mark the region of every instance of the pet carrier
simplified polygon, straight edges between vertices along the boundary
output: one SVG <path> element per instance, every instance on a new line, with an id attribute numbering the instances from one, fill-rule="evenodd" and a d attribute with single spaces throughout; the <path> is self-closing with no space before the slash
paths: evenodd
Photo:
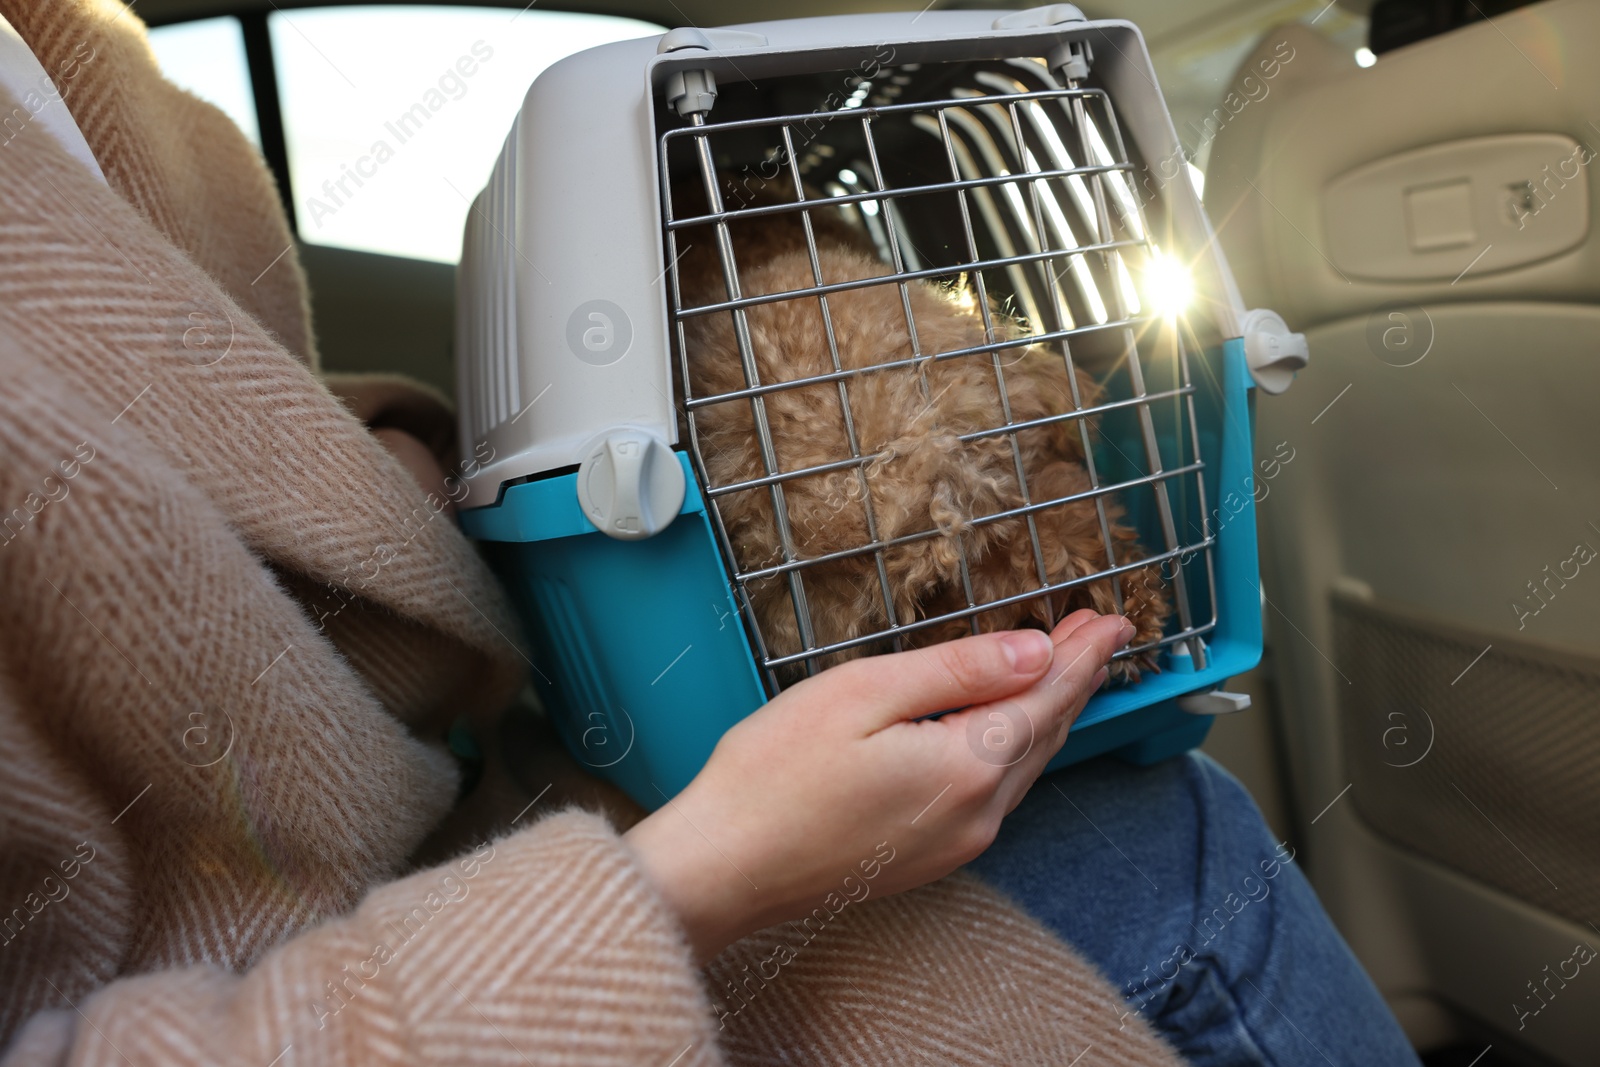
<path id="1" fill-rule="evenodd" d="M 1020 599 L 1063 598 L 1098 582 L 1120 605 L 1135 581 L 1158 587 L 1172 608 L 1163 633 L 1124 653 L 1157 668 L 1093 696 L 1055 765 L 1110 751 L 1146 763 L 1198 745 L 1213 715 L 1248 703 L 1220 687 L 1259 661 L 1262 623 L 1253 510 L 1252 383 L 1278 393 L 1305 361 L 1304 341 L 1270 311 L 1245 312 L 1199 203 L 1139 32 L 1125 21 L 1088 21 L 1068 4 L 1009 14 L 951 11 L 789 20 L 718 29 L 685 29 L 585 51 L 551 67 L 535 81 L 466 227 L 458 287 L 459 407 L 468 492 L 461 520 L 511 587 L 535 644 L 535 682 L 572 752 L 649 807 L 659 806 L 697 772 L 724 731 L 788 684 L 846 654 L 901 647 L 952 619 L 973 630 Z M 1018 505 L 968 517 L 964 527 L 890 532 L 874 523 L 871 476 L 881 460 L 851 419 L 872 375 L 927 370 L 960 359 L 993 369 L 1001 414 L 959 440 L 1007 442 L 1059 423 L 1081 443 L 1082 489 L 1062 495 L 1033 494 L 1017 458 Z M 811 556 L 790 505 L 810 478 L 860 484 L 860 542 Z M 1024 593 L 985 599 L 968 579 L 967 537 L 997 521 L 1029 541 L 1037 571 Z M 960 551 L 961 580 L 950 610 L 904 612 L 885 562 L 936 540 Z M 876 286 L 902 315 L 910 350 L 874 361 L 841 360 L 838 314 L 848 297 Z M 783 393 L 809 389 L 843 426 L 836 457 L 793 468 L 768 421 Z M 806 306 L 832 364 L 776 375 L 756 317 L 783 303 Z M 1039 531 L 1049 508 L 1093 508 L 1099 528 L 1093 565 L 1067 576 L 1046 574 Z M 969 294 L 983 332 L 955 349 L 922 350 L 914 306 L 931 286 Z M 1059 360 L 1059 411 L 1018 421 L 1006 398 L 1005 374 L 1025 345 Z M 811 268 L 801 285 L 756 287 L 749 242 L 783 224 L 798 233 Z M 818 616 L 824 570 L 855 560 L 882 626 Z M 830 277 L 818 261 L 819 233 L 847 227 L 882 266 L 868 277 Z M 704 322 L 722 321 L 739 387 L 709 391 L 693 371 Z M 732 475 L 704 431 L 717 406 L 742 412 L 753 467 Z M 774 552 L 751 560 L 729 518 L 735 500 L 760 501 Z M 688 262 L 709 254 L 716 286 L 710 297 L 688 293 Z M 783 636 L 755 607 L 783 595 Z M 1111 536 L 1118 520 L 1137 530 L 1138 552 Z M 1193 280 L 1186 307 L 1168 298 Z"/>

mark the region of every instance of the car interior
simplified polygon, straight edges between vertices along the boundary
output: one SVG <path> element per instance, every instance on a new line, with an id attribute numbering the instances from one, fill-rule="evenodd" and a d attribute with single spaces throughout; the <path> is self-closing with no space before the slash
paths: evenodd
<path id="1" fill-rule="evenodd" d="M 1600 40 L 1600 5 L 1590 0 L 1081 0 L 1089 19 L 1127 19 L 1141 30 L 1195 188 L 1247 307 L 1273 307 L 1311 352 L 1292 389 L 1255 407 L 1257 456 L 1293 456 L 1255 486 L 1265 650 L 1260 666 L 1230 683 L 1252 706 L 1217 718 L 1203 748 L 1247 784 L 1276 835 L 1293 845 L 1321 899 L 1428 1065 L 1600 1064 L 1600 978 L 1567 971 L 1577 946 L 1600 945 L 1600 581 L 1586 572 L 1600 545 L 1600 424 L 1584 412 L 1600 392 L 1600 242 L 1588 241 L 1600 130 L 1600 72 L 1586 52 Z M 718 0 L 569 0 L 381 5 L 260 0 L 134 0 L 167 77 L 226 111 L 261 148 L 298 236 L 323 368 L 409 375 L 452 397 L 457 390 L 457 271 L 465 223 L 535 75 L 559 59 L 596 45 L 678 29 L 858 12 L 1014 6 L 935 0 L 802 0 L 767 6 Z M 403 127 L 419 93 L 456 62 L 460 41 L 494 42 L 450 80 L 445 122 Z M 375 158 L 368 148 L 382 138 L 398 147 Z"/>

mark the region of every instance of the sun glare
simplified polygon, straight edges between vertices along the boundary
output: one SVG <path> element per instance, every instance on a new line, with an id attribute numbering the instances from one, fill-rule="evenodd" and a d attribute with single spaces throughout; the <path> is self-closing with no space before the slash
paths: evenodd
<path id="1" fill-rule="evenodd" d="M 1189 305 L 1193 297 L 1193 281 L 1189 270 L 1183 263 L 1161 251 L 1155 250 L 1144 272 L 1143 288 L 1150 306 L 1158 313 L 1168 317 L 1174 317 L 1183 313 Z"/>

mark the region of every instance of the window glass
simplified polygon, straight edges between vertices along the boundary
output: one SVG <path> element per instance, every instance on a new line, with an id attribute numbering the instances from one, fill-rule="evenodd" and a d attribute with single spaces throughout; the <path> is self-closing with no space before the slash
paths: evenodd
<path id="1" fill-rule="evenodd" d="M 219 108 L 233 120 L 253 143 L 260 144 L 257 116 L 240 22 L 230 16 L 192 21 L 151 29 L 148 36 L 163 74 L 175 84 Z"/>
<path id="2" fill-rule="evenodd" d="M 298 227 L 303 241 L 450 263 L 458 261 L 463 225 L 472 199 L 483 187 L 529 85 L 539 72 L 561 58 L 595 45 L 662 32 L 662 26 L 618 17 L 500 8 L 362 6 L 281 11 L 269 16 Z"/>

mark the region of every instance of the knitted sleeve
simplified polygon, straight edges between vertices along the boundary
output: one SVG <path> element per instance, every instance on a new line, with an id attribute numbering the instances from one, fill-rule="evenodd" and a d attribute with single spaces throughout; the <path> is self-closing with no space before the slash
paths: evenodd
<path id="1" fill-rule="evenodd" d="M 227 355 L 191 363 L 181 340 L 160 328 L 192 292 L 220 300 L 205 278 L 46 150 L 32 186 L 0 201 L 0 621 L 0 1044 L 15 1063 L 342 1063 L 417 1062 L 716 1063 L 708 1010 L 680 931 L 614 834 L 596 816 L 561 815 L 467 856 L 391 882 L 454 801 L 458 781 L 434 728 L 451 704 L 488 705 L 505 694 L 506 660 L 520 656 L 501 599 L 454 529 L 433 523 L 401 541 L 385 520 L 386 501 L 408 490 L 407 478 L 309 373 L 243 318 Z M 296 562 L 365 555 L 391 544 L 366 593 L 297 601 L 287 593 Z M 415 633 L 413 682 L 329 639 L 337 622 L 378 648 Z M 63 220 L 33 195 L 54 185 L 80 209 Z M 22 159 L 20 139 L 0 155 L 0 174 Z M 120 248 L 131 262 L 108 266 L 104 247 Z"/>
<path id="2" fill-rule="evenodd" d="M 109 183 L 153 226 L 208 274 L 239 306 L 308 367 L 317 367 L 304 276 L 272 177 L 260 155 L 228 117 L 163 78 L 138 16 L 117 0 L 0 0 L 0 13 L 27 42 L 52 82 L 37 91 L 59 96 L 73 116 Z M 7 105 L 0 140 L 7 142 L 29 125 L 30 106 L 26 100 Z"/>
<path id="3" fill-rule="evenodd" d="M 722 1055 L 735 1067 L 775 1067 L 790 1063 L 825 1063 L 837 1067 L 959 1063 L 971 1067 L 1007 1067 L 1018 1064 L 1094 1064 L 1103 1067 L 1180 1067 L 1181 1061 L 1145 1021 L 1130 1012 L 1117 993 L 1093 966 L 994 890 L 962 872 L 892 898 L 870 898 L 870 882 L 854 878 L 803 919 L 766 929 L 727 948 L 707 970 Z"/>
<path id="4" fill-rule="evenodd" d="M 133 154 L 107 165 L 123 182 L 110 189 L 26 122 L 0 156 L 0 454 L 0 892 L 0 1044 L 19 1062 L 301 1062 L 518 1060 L 502 1037 L 536 1062 L 658 1062 L 707 1063 L 715 1052 L 699 1037 L 709 1015 L 678 931 L 612 834 L 593 818 L 565 815 L 455 863 L 388 884 L 455 801 L 458 780 L 441 738 L 456 715 L 503 706 L 528 669 L 507 604 L 474 550 L 365 429 L 264 326 L 270 308 L 248 304 L 284 265 L 271 245 L 228 286 L 163 230 L 150 198 L 124 198 L 174 168 Z M 84 80 L 72 103 L 115 98 L 116 78 L 94 95 Z M 35 25 L 32 38 L 47 61 L 60 41 Z M 112 39 L 109 13 L 84 55 Z M 228 246 L 231 230 L 219 223 L 206 250 Z M 0 113 L 25 105 L 0 92 Z"/>
<path id="5" fill-rule="evenodd" d="M 4 1064 L 237 1063 L 256 1067 L 331 1064 L 442 1064 L 707 1065 L 719 1062 L 704 995 L 678 927 L 611 829 L 597 816 L 568 811 L 446 863 L 374 890 L 351 914 L 321 924 L 272 950 L 244 975 L 199 965 L 123 979 L 76 999 L 54 993 L 54 1008 L 35 1016 L 14 1043 Z"/>

